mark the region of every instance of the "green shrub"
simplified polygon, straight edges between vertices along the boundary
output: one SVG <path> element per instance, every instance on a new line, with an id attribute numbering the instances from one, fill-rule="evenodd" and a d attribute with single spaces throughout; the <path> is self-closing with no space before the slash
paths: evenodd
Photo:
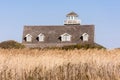
<path id="1" fill-rule="evenodd" d="M 4 41 L 0 43 L 0 48 L 7 49 L 21 49 L 26 47 L 20 43 L 17 42 L 12 40 L 8 40 L 10 41 Z"/>

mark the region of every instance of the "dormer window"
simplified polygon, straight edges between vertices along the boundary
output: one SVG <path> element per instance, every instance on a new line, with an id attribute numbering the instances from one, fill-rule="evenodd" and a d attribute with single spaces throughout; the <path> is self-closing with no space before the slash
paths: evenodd
<path id="1" fill-rule="evenodd" d="M 32 42 L 32 36 L 29 34 L 28 34 L 24 37 L 26 38 L 26 42 Z"/>
<path id="2" fill-rule="evenodd" d="M 71 41 L 71 35 L 67 33 L 65 33 L 61 35 L 61 41 Z"/>
<path id="3" fill-rule="evenodd" d="M 84 41 L 88 41 L 89 39 L 89 35 L 86 33 L 85 32 L 82 36 L 82 40 Z"/>
<path id="4" fill-rule="evenodd" d="M 38 40 L 39 42 L 43 42 L 45 37 L 44 34 L 40 33 L 38 36 Z"/>

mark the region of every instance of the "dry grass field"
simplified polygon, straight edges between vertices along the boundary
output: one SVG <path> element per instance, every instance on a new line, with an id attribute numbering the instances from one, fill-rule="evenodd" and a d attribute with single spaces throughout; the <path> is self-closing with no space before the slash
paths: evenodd
<path id="1" fill-rule="evenodd" d="M 10 49 L 3 50 L 5 49 L 0 49 L 0 80 L 120 80 L 120 50 L 96 50 L 98 49 L 90 50 L 66 50 L 68 51 L 62 50 L 42 50 L 32 49 L 34 50 L 26 49 L 14 49 L 8 50 Z"/>

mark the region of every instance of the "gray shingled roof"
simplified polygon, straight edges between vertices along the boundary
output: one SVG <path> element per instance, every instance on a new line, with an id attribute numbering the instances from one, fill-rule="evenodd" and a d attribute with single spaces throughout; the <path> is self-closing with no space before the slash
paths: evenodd
<path id="1" fill-rule="evenodd" d="M 24 26 L 23 39 L 23 43 L 26 43 L 24 39 L 27 34 L 30 34 L 31 35 L 33 39 L 32 43 L 38 43 L 37 39 L 36 39 L 39 34 L 41 33 L 45 35 L 45 39 L 44 43 L 61 43 L 60 39 L 59 41 L 60 35 L 61 35 L 65 33 L 67 33 L 71 35 L 72 37 L 72 41 L 69 43 L 77 43 L 81 42 L 80 37 L 81 37 L 83 33 L 85 33 L 89 34 L 90 38 L 89 40 L 90 42 L 94 42 L 94 25 L 65 25 L 61 26 Z"/>

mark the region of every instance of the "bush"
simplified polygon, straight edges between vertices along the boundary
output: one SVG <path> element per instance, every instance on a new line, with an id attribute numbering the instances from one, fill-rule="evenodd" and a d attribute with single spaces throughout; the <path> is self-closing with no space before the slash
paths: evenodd
<path id="1" fill-rule="evenodd" d="M 96 43 L 91 44 L 85 43 L 87 44 L 80 44 L 72 45 L 68 45 L 61 47 L 48 47 L 42 48 L 38 47 L 30 48 L 31 49 L 37 49 L 42 50 L 42 49 L 46 50 L 47 48 L 47 50 L 51 49 L 56 50 L 54 49 L 64 50 L 68 50 L 81 49 L 106 49 L 106 48 Z"/>
<path id="2" fill-rule="evenodd" d="M 61 48 L 67 50 L 72 49 L 104 49 L 106 48 L 98 44 L 94 43 L 95 44 L 78 44 L 74 45 L 64 46 Z"/>
<path id="3" fill-rule="evenodd" d="M 0 43 L 0 48 L 7 49 L 21 49 L 26 47 L 20 43 L 17 42 L 12 40 L 8 40 L 10 41 L 4 41 Z"/>
<path id="4" fill-rule="evenodd" d="M 48 47 L 42 48 L 38 47 L 32 48 L 30 49 L 40 49 L 38 50 L 45 49 L 43 50 L 48 49 L 54 49 L 52 50 L 56 49 L 63 50 L 68 50 L 81 49 L 86 49 L 84 50 L 89 49 L 106 49 L 106 48 L 96 43 L 91 44 L 85 43 L 87 44 L 80 44 L 72 45 L 68 45 L 61 47 Z"/>

